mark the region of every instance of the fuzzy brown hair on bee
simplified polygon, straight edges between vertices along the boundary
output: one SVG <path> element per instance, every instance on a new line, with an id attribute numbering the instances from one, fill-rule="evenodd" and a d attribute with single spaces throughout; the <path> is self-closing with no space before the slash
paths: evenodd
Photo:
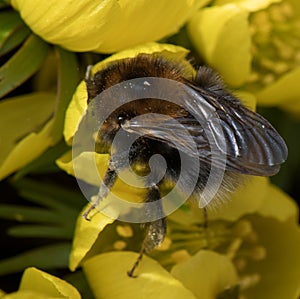
<path id="1" fill-rule="evenodd" d="M 112 143 L 118 131 L 122 128 L 130 134 L 136 134 L 140 136 L 133 144 L 129 153 L 130 165 L 143 165 L 146 173 L 153 171 L 160 171 L 161 165 L 157 164 L 154 169 L 149 167 L 149 160 L 154 154 L 161 154 L 165 159 L 167 166 L 164 177 L 158 182 L 150 182 L 144 202 L 153 202 L 161 199 L 160 188 L 166 181 L 177 181 L 180 174 L 180 154 L 194 157 L 196 153 L 186 146 L 187 140 L 180 127 L 167 122 L 162 127 L 161 119 L 149 118 L 147 123 L 138 121 L 135 117 L 151 113 L 168 116 L 184 127 L 191 137 L 197 148 L 197 158 L 201 163 L 199 173 L 190 172 L 186 177 L 182 186 L 183 191 L 190 183 L 190 176 L 197 176 L 197 180 L 193 195 L 199 196 L 207 183 L 211 169 L 211 145 L 205 132 L 195 117 L 206 104 L 213 108 L 222 130 L 222 136 L 212 128 L 213 140 L 221 143 L 220 138 L 224 138 L 226 145 L 226 163 L 223 179 L 215 196 L 216 200 L 224 198 L 228 193 L 233 191 L 241 184 L 244 175 L 269 176 L 276 174 L 279 170 L 280 166 L 287 158 L 287 149 L 284 141 L 268 121 L 258 114 L 248 109 L 233 95 L 226 89 L 218 75 L 211 69 L 207 67 L 200 67 L 195 76 L 187 71 L 186 62 L 179 63 L 161 55 L 140 54 L 135 57 L 112 62 L 92 76 L 88 74 L 86 81 L 88 96 L 88 103 L 96 101 L 99 94 L 113 86 L 131 79 L 153 77 L 164 78 L 185 84 L 190 92 L 188 97 L 182 94 L 183 100 L 190 108 L 191 97 L 193 101 L 192 112 L 176 103 L 158 98 L 146 98 L 129 102 L 118 107 L 104 122 L 98 133 L 96 151 L 112 153 L 111 148 Z M 134 276 L 134 272 L 144 253 L 148 253 L 162 243 L 166 233 L 166 220 L 164 216 L 163 218 L 147 223 L 147 231 L 140 255 L 132 269 L 128 272 L 129 276 Z M 110 162 L 99 191 L 97 201 L 83 214 L 87 220 L 90 211 L 97 206 L 102 199 L 106 197 L 116 181 L 118 171 L 124 167 L 122 154 L 118 154 L 118 149 L 114 149 L 115 154 L 111 154 Z M 170 139 L 163 138 L 167 133 L 172 133 Z"/>

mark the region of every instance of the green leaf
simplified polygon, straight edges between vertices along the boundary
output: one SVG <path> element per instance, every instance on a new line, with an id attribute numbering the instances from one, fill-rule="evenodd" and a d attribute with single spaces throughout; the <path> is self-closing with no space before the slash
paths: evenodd
<path id="1" fill-rule="evenodd" d="M 10 6 L 9 1 L 10 0 L 0 0 L 0 9 L 6 8 Z"/>
<path id="2" fill-rule="evenodd" d="M 73 232 L 74 228 L 73 227 L 69 227 L 69 228 L 61 226 L 55 227 L 56 226 L 36 225 L 21 225 L 17 226 L 14 226 L 8 229 L 7 231 L 10 236 L 21 238 L 43 238 L 66 239 L 72 239 Z M 74 223 L 74 219 L 67 219 L 72 223 Z"/>
<path id="3" fill-rule="evenodd" d="M 15 188 L 17 188 L 21 197 L 26 198 L 30 201 L 43 206 L 48 209 L 34 206 L 25 206 L 5 204 L 0 205 L 0 218 L 4 218 L 23 223 L 31 223 L 12 227 L 8 229 L 8 233 L 15 237 L 50 238 L 62 239 L 60 238 L 72 239 L 75 224 L 78 213 L 76 205 L 69 202 L 69 204 L 65 204 L 64 201 L 65 197 L 70 197 L 74 201 L 74 195 L 78 194 L 66 188 L 57 186 L 52 183 L 43 183 L 27 179 L 23 179 L 13 183 Z M 55 190 L 49 196 L 48 192 L 51 189 Z"/>
<path id="4" fill-rule="evenodd" d="M 45 223 L 59 223 L 61 222 L 60 217 L 61 219 L 61 215 L 59 215 L 53 211 L 42 208 L 17 205 L 1 204 L 0 207 L 0 218 L 5 219 L 12 220 L 20 222 Z"/>
<path id="5" fill-rule="evenodd" d="M 53 120 L 51 117 L 55 100 L 55 93 L 36 92 L 4 100 L 0 102 L 0 138 L 3 142 L 1 143 L 0 160 L 0 179 L 4 178 L 33 160 L 44 152 L 52 143 L 51 135 Z"/>
<path id="6" fill-rule="evenodd" d="M 45 246 L 33 249 L 20 254 L 16 256 L 5 259 L 0 261 L 0 275 L 5 275 L 19 272 L 23 271 L 26 267 L 34 266 L 46 270 L 46 269 L 63 268 L 67 268 L 68 264 L 69 254 L 71 248 L 71 244 L 68 242 L 64 242 L 53 245 Z"/>
<path id="7" fill-rule="evenodd" d="M 12 184 L 14 187 L 18 189 L 20 195 L 30 201 L 35 203 L 58 211 L 66 217 L 68 217 L 68 214 L 78 213 L 78 210 L 81 209 L 86 200 L 81 193 L 73 190 L 71 188 L 63 187 L 57 184 L 51 183 L 47 183 L 26 178 L 18 181 L 13 181 Z"/>
<path id="8" fill-rule="evenodd" d="M 24 41 L 26 37 L 30 34 L 30 30 L 24 23 L 17 12 L 10 10 L 12 11 L 4 11 L 0 13 L 0 56 L 7 53 L 16 47 Z"/>
<path id="9" fill-rule="evenodd" d="M 77 63 L 76 55 L 73 53 L 62 49 L 58 47 L 56 47 L 59 62 L 58 67 L 59 67 L 58 72 L 59 81 L 57 99 L 54 120 L 55 118 L 53 129 L 53 142 L 56 143 L 62 138 L 65 118 L 65 114 L 70 101 L 71 101 L 74 92 L 79 82 L 79 69 Z"/>
<path id="10" fill-rule="evenodd" d="M 2 97 L 14 89 L 25 81 L 33 75 L 39 68 L 46 57 L 48 52 L 49 46 L 41 39 L 33 34 L 31 34 L 20 49 L 16 53 L 12 58 L 7 61 L 0 69 L 0 97 Z"/>
<path id="11" fill-rule="evenodd" d="M 70 283 L 82 294 L 82 298 L 87 299 L 95 299 L 95 298 L 91 290 L 84 274 L 82 270 L 78 270 L 78 271 L 71 273 L 69 273 L 63 277 L 64 280 Z"/>
<path id="12" fill-rule="evenodd" d="M 55 147 L 50 148 L 41 155 L 31 162 L 26 165 L 16 172 L 16 173 L 13 178 L 13 180 L 18 180 L 22 178 L 26 175 L 30 173 L 39 174 L 49 173 L 56 172 L 60 170 L 56 164 L 55 162 L 62 154 L 66 152 L 69 148 L 64 142 L 65 141 L 61 141 L 61 142 L 54 146 Z"/>

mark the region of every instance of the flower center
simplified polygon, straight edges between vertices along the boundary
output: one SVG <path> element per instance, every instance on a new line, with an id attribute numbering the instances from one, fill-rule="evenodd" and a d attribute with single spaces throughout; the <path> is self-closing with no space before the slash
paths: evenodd
<path id="1" fill-rule="evenodd" d="M 171 229 L 167 237 L 168 245 L 161 249 L 153 252 L 153 256 L 158 259 L 163 266 L 170 269 L 174 264 L 187 260 L 192 255 L 203 249 L 212 250 L 228 256 L 232 261 L 235 266 L 240 279 L 240 286 L 241 290 L 249 288 L 257 284 L 260 279 L 260 274 L 256 273 L 247 274 L 247 266 L 251 263 L 263 260 L 266 256 L 266 249 L 260 243 L 257 232 L 254 229 L 250 221 L 246 219 L 242 219 L 234 223 L 225 221 L 215 221 L 209 222 L 207 228 L 199 226 L 184 226 L 180 224 L 172 223 L 167 227 Z"/>
<path id="2" fill-rule="evenodd" d="M 253 13 L 250 17 L 250 28 L 252 35 L 252 54 L 253 58 L 252 65 L 253 72 L 250 76 L 248 82 L 250 84 L 250 88 L 254 91 L 276 81 L 281 76 L 300 65 L 300 20 L 296 15 L 292 7 L 286 0 L 280 3 L 271 5 L 268 9 Z"/>

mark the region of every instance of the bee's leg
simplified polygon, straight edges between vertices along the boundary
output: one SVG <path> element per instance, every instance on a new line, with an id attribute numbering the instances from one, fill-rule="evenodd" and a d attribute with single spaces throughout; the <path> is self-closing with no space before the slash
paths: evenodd
<path id="1" fill-rule="evenodd" d="M 126 164 L 124 164 L 124 160 L 125 162 L 127 158 L 127 154 L 125 151 L 117 152 L 117 151 L 112 155 L 111 156 L 109 162 L 108 169 L 106 172 L 102 182 L 99 188 L 99 191 L 96 199 L 88 209 L 84 212 L 83 216 L 86 220 L 90 220 L 88 217 L 89 213 L 98 206 L 102 199 L 106 197 L 115 183 L 118 176 L 118 171 L 119 171 L 125 167 L 126 167 Z"/>
<path id="2" fill-rule="evenodd" d="M 113 167 L 109 167 L 107 171 L 99 188 L 99 191 L 96 199 L 88 209 L 83 213 L 83 217 L 87 220 L 90 220 L 89 215 L 89 213 L 97 207 L 103 198 L 105 198 L 108 194 L 110 190 L 113 186 L 115 182 L 117 177 L 117 173 Z"/>
<path id="3" fill-rule="evenodd" d="M 147 232 L 144 240 L 142 246 L 140 253 L 136 261 L 130 271 L 127 272 L 129 277 L 136 277 L 134 274 L 135 269 L 137 268 L 144 254 L 150 252 L 154 249 L 161 244 L 164 239 L 166 232 L 166 218 L 164 217 L 151 222 L 147 223 Z M 162 215 L 162 207 L 160 199 L 160 195 L 158 187 L 155 185 L 150 188 L 147 198 L 146 202 L 150 202 L 157 201 L 157 209 L 153 211 L 153 210 L 145 211 L 150 215 L 156 213 L 156 215 Z"/>

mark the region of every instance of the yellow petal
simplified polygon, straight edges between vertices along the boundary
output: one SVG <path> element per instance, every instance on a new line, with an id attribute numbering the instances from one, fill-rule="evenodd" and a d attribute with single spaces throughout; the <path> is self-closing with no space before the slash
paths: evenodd
<path id="1" fill-rule="evenodd" d="M 67 143 L 67 144 L 71 145 L 72 143 L 72 139 L 77 129 L 81 119 L 84 114 L 87 107 L 87 94 L 86 85 L 84 81 L 82 81 L 78 86 L 66 111 L 65 121 L 64 128 L 64 137 Z"/>
<path id="2" fill-rule="evenodd" d="M 270 298 L 274 299 L 291 298 L 295 299 L 299 298 L 300 292 L 300 260 L 299 256 L 300 248 L 300 229 L 297 221 L 293 218 L 281 223 L 275 219 L 256 216 L 250 216 L 248 217 L 259 236 L 260 243 L 266 250 L 266 258 L 256 262 L 250 262 L 244 270 L 248 273 L 258 275 L 259 282 L 252 287 L 249 287 L 244 293 L 246 298 L 252 298 L 261 299 Z"/>
<path id="3" fill-rule="evenodd" d="M 13 0 L 12 4 L 20 13 L 23 19 L 31 29 L 34 32 L 48 42 L 60 45 L 72 51 L 87 51 L 94 50 L 98 47 L 101 40 L 109 35 L 109 24 L 108 20 L 109 16 L 114 17 L 115 11 L 119 11 L 119 6 L 117 1 L 101 1 L 100 3 L 96 1 L 81 1 L 77 2 L 63 1 L 49 1 L 43 0 L 37 1 L 33 4 L 23 0 Z"/>
<path id="4" fill-rule="evenodd" d="M 174 0 L 171 6 L 168 0 L 137 1 L 133 2 L 130 0 L 120 0 L 120 11 L 114 15 L 116 16 L 111 23 L 110 31 L 111 35 L 97 48 L 97 51 L 107 53 L 114 52 L 140 44 L 147 42 L 155 41 L 159 40 L 168 35 L 175 34 L 196 9 L 198 5 L 197 1 L 191 0 Z M 124 28 L 126 28 L 126 34 L 124 34 Z"/>
<path id="5" fill-rule="evenodd" d="M 63 156 L 56 160 L 57 165 L 64 170 L 69 174 L 75 176 L 74 165 L 75 163 L 76 167 L 76 178 L 84 181 L 92 185 L 99 187 L 101 182 L 99 178 L 103 178 L 108 166 L 109 154 L 100 154 L 93 152 L 84 152 L 72 159 L 72 152 L 70 151 L 63 155 Z M 146 190 L 143 189 L 143 182 L 134 181 L 132 187 L 129 182 L 125 182 L 118 178 L 114 186 L 111 190 L 112 193 L 121 198 L 125 200 L 136 202 L 140 202 L 144 195 Z M 96 166 L 93 172 L 90 167 L 87 167 L 88 163 L 94 163 L 95 162 Z M 140 185 L 140 188 L 133 186 L 137 186 Z M 91 200 L 88 197 L 87 200 Z M 122 177 L 126 177 L 125 175 Z"/>
<path id="6" fill-rule="evenodd" d="M 226 83 L 232 86 L 238 86 L 244 83 L 250 72 L 251 57 L 250 48 L 251 42 L 248 21 L 248 11 L 235 5 L 230 4 L 222 6 L 214 6 L 200 10 L 191 20 L 188 24 L 188 32 L 191 39 L 198 52 L 202 55 L 206 62 L 218 71 Z"/>
<path id="7" fill-rule="evenodd" d="M 256 97 L 251 93 L 239 90 L 239 91 L 234 92 L 235 96 L 249 109 L 253 111 L 256 111 Z"/>
<path id="8" fill-rule="evenodd" d="M 217 206 L 212 209 L 208 209 L 208 220 L 211 221 L 220 219 L 230 221 L 235 221 L 244 215 L 256 213 L 265 217 L 272 217 L 279 221 L 286 221 L 292 218 L 296 220 L 298 216 L 298 210 L 295 201 L 280 189 L 274 185 L 270 183 L 268 179 L 263 177 L 253 177 L 235 193 L 231 197 L 228 201 Z M 168 217 L 177 223 L 181 223 L 184 225 L 190 225 L 201 222 L 203 219 L 203 211 L 196 206 L 192 206 L 190 210 L 186 211 L 179 209 Z"/>
<path id="9" fill-rule="evenodd" d="M 1 289 L 0 290 L 0 298 L 2 298 L 6 293 Z"/>
<path id="10" fill-rule="evenodd" d="M 245 214 L 257 212 L 261 208 L 263 212 L 264 201 L 267 196 L 269 189 L 269 183 L 267 178 L 263 177 L 249 177 L 243 185 L 234 193 L 228 195 L 228 199 L 225 200 L 212 206 L 208 206 L 208 221 L 218 220 L 235 221 Z M 196 224 L 203 221 L 204 214 L 203 213 L 203 209 L 201 209 L 196 205 L 192 204 L 188 209 L 179 209 L 167 217 L 169 217 L 173 221 L 185 225 L 189 225 Z"/>
<path id="11" fill-rule="evenodd" d="M 33 268 L 27 268 L 24 273 L 22 279 L 19 290 L 22 291 L 33 291 L 38 293 L 56 298 L 61 298 L 80 299 L 81 297 L 79 293 L 73 286 L 66 282 L 58 278 L 47 273 L 32 267 Z"/>
<path id="12" fill-rule="evenodd" d="M 290 218 L 294 218 L 296 222 L 298 215 L 298 210 L 295 201 L 286 194 L 280 189 L 274 185 L 269 184 L 268 190 L 265 195 L 261 204 L 258 210 L 259 214 L 265 217 L 273 217 L 280 221 L 285 221 Z"/>
<path id="13" fill-rule="evenodd" d="M 51 93 L 35 93 L 5 100 L 0 103 L 0 139 L 2 140 L 1 144 L 0 161 L 0 180 L 28 163 L 38 156 L 50 146 L 52 141 L 51 134 L 53 120 L 47 121 L 53 112 L 55 99 L 55 95 Z"/>
<path id="14" fill-rule="evenodd" d="M 278 3 L 282 1 L 283 0 L 217 0 L 213 3 L 216 5 L 224 5 L 229 3 L 233 3 L 241 7 L 246 9 L 251 12 L 253 12 L 267 8 L 269 6 L 274 3 Z"/>
<path id="15" fill-rule="evenodd" d="M 69 151 L 59 158 L 56 162 L 58 166 L 69 174 L 75 176 L 74 168 L 73 167 L 75 162 L 77 169 L 76 174 L 77 179 L 83 180 L 88 183 L 95 186 L 100 186 L 100 180 L 99 175 L 102 179 L 106 170 L 107 170 L 108 164 L 109 155 L 105 154 L 99 154 L 92 152 L 83 152 L 78 156 L 72 159 L 72 153 L 73 152 Z M 86 161 L 93 161 L 93 158 L 98 166 L 99 176 L 91 173 L 90 169 L 86 167 Z"/>
<path id="16" fill-rule="evenodd" d="M 167 0 L 152 0 L 151 2 L 144 0 L 137 1 L 121 0 L 111 0 L 97 1 L 87 0 L 76 2 L 71 2 L 68 0 L 57 1 L 53 0 L 49 1 L 45 0 L 35 1 L 34 5 L 30 2 L 22 0 L 13 0 L 12 4 L 20 13 L 23 19 L 33 31 L 47 41 L 51 43 L 57 44 L 72 51 L 96 51 L 106 53 L 110 53 L 114 52 L 143 43 L 159 40 L 166 36 L 177 32 L 195 10 L 195 9 L 201 5 L 201 1 L 191 0 L 175 0 L 171 3 Z"/>
<path id="17" fill-rule="evenodd" d="M 21 290 L 23 291 L 19 291 L 9 294 L 8 294 L 2 297 L 0 297 L 2 299 L 30 299 L 34 298 L 43 299 L 53 299 L 53 297 L 51 296 L 39 293 L 40 292 L 25 290 Z M 58 297 L 56 298 L 60 298 L 62 297 Z"/>
<path id="18" fill-rule="evenodd" d="M 93 215 L 90 221 L 88 221 L 82 217 L 82 212 L 79 216 L 77 221 L 76 228 L 73 240 L 73 245 L 72 250 L 70 256 L 69 267 L 73 272 L 86 256 L 96 241 L 99 235 L 107 225 L 113 223 L 114 219 L 110 218 L 99 212 Z M 83 210 L 85 211 L 88 206 Z"/>
<path id="19" fill-rule="evenodd" d="M 280 105 L 284 108 L 284 107 L 288 105 L 291 107 L 291 111 L 294 109 L 300 111 L 299 96 L 300 98 L 300 88 L 299 84 L 300 76 L 300 68 L 296 68 L 290 72 L 280 78 L 279 80 L 263 89 L 256 94 L 258 102 L 261 105 L 269 106 Z"/>
<path id="20" fill-rule="evenodd" d="M 104 68 L 108 63 L 113 61 L 137 56 L 140 53 L 150 54 L 159 53 L 174 60 L 183 60 L 188 53 L 188 50 L 178 46 L 166 44 L 149 43 L 143 45 L 131 48 L 115 54 L 102 61 L 95 65 L 93 69 L 93 73 L 94 73 Z M 66 113 L 66 117 L 64 131 L 64 136 L 67 143 L 70 144 L 72 143 L 72 139 L 76 131 L 81 118 L 84 113 L 87 106 L 87 94 L 85 82 L 81 82 L 77 88 L 71 101 Z"/>
<path id="21" fill-rule="evenodd" d="M 109 298 L 118 299 L 128 298 L 135 299 L 145 298 L 150 299 L 163 299 L 167 298 L 178 299 L 196 299 L 196 297 L 168 272 L 164 269 L 155 261 L 146 256 L 144 256 L 140 265 L 136 272 L 137 278 L 128 277 L 127 271 L 130 270 L 137 258 L 138 254 L 131 252 L 111 252 L 96 256 L 86 261 L 83 266 L 87 279 L 96 298 L 111 299 Z"/>
<path id="22" fill-rule="evenodd" d="M 215 299 L 217 295 L 226 289 L 235 286 L 237 283 L 237 275 L 234 267 L 229 258 L 214 252 L 201 250 L 195 255 L 186 261 L 178 264 L 173 267 L 171 271 L 172 275 L 183 283 L 183 285 L 194 293 L 198 299 Z"/>
<path id="23" fill-rule="evenodd" d="M 250 213 L 256 212 L 261 207 L 264 200 L 269 189 L 269 183 L 267 178 L 263 177 L 249 177 L 243 186 L 242 186 L 233 194 L 229 197 L 228 201 L 225 202 L 219 205 L 214 209 L 208 211 L 208 215 L 209 219 L 221 219 L 230 221 L 234 221 L 238 219 L 243 215 Z"/>
<path id="24" fill-rule="evenodd" d="M 300 15 L 300 8 L 299 1 L 295 0 L 288 0 L 287 2 L 291 5 L 293 10 L 295 14 L 295 16 L 299 17 Z"/>

